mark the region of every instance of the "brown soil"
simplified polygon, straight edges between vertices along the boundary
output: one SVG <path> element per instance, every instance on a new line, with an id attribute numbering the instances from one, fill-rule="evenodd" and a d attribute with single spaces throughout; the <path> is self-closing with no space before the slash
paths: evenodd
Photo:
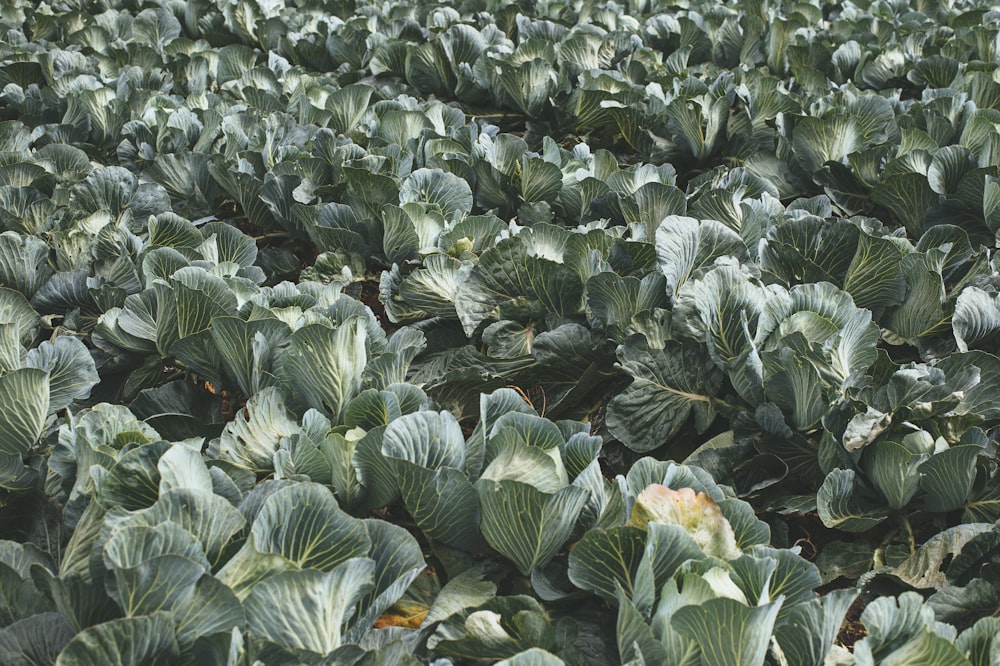
<path id="1" fill-rule="evenodd" d="M 834 530 L 826 527 L 814 510 L 805 514 L 797 514 L 784 517 L 788 527 L 789 541 L 791 545 L 801 547 L 801 557 L 813 562 L 825 544 L 844 535 Z M 859 617 L 865 608 L 865 604 L 859 596 L 849 608 L 836 638 L 836 643 L 851 651 L 855 643 L 866 636 L 867 632 Z M 852 588 L 856 582 L 845 578 L 840 578 L 818 588 L 816 592 L 822 595 L 836 589 Z"/>
<path id="2" fill-rule="evenodd" d="M 828 541 L 838 537 L 839 533 L 826 527 L 820 519 L 817 513 L 813 511 L 805 514 L 793 514 L 784 518 L 788 528 L 789 545 L 801 547 L 801 556 L 808 561 L 814 561 L 823 545 Z"/>
<path id="3" fill-rule="evenodd" d="M 859 596 L 848 610 L 843 623 L 836 639 L 837 643 L 847 649 L 852 650 L 856 642 L 867 636 L 867 632 L 859 617 L 866 606 Z"/>
<path id="4" fill-rule="evenodd" d="M 379 322 L 386 335 L 390 335 L 400 327 L 390 321 L 380 300 L 380 296 L 379 283 L 375 280 L 367 280 L 362 282 L 359 300 L 372 310 Z"/>

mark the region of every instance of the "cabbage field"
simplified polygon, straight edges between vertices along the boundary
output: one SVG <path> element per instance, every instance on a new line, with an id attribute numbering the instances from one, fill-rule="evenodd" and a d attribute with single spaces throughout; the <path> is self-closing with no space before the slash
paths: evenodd
<path id="1" fill-rule="evenodd" d="M 1000 7 L 990 0 L 50 0 L 2 0 L 0 12 L 0 663 L 5 666 L 306 665 L 1000 666 L 1000 72 Z"/>

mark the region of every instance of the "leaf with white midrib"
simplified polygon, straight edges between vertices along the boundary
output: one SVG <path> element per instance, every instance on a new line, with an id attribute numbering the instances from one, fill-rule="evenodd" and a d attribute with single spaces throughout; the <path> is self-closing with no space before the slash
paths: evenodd
<path id="1" fill-rule="evenodd" d="M 0 630 L 0 662 L 12 664 L 23 664 L 27 666 L 48 666 L 56 661 L 59 653 L 76 633 L 61 614 L 54 612 L 35 614 Z"/>
<path id="2" fill-rule="evenodd" d="M 904 226 L 911 237 L 919 237 L 923 232 L 927 212 L 938 202 L 939 196 L 932 189 L 926 176 L 917 172 L 889 176 L 884 182 L 873 189 L 871 195 L 873 201 L 889 210 L 900 224 Z"/>
<path id="3" fill-rule="evenodd" d="M 465 443 L 458 420 L 449 412 L 422 411 L 403 416 L 389 423 L 383 436 L 382 453 L 387 457 L 409 462 L 431 470 L 443 467 L 461 469 L 465 458 Z"/>
<path id="4" fill-rule="evenodd" d="M 972 347 L 987 348 L 993 347 L 1000 336 L 1000 297 L 973 286 L 968 286 L 960 292 L 955 303 L 954 313 L 952 318 L 953 332 L 959 351 L 964 352 Z"/>
<path id="5" fill-rule="evenodd" d="M 561 187 L 563 175 L 559 167 L 540 158 L 530 158 L 523 155 L 521 165 L 521 197 L 525 202 L 546 201 L 553 201 L 558 194 Z"/>
<path id="6" fill-rule="evenodd" d="M 850 532 L 862 532 L 884 521 L 888 516 L 887 510 L 876 502 L 858 493 L 855 487 L 855 471 L 847 469 L 835 469 L 828 474 L 824 482 L 817 493 L 817 508 L 820 518 L 827 527 L 833 527 Z"/>
<path id="7" fill-rule="evenodd" d="M 473 204 L 473 198 L 471 188 L 465 180 L 455 175 L 436 169 L 422 168 L 413 172 L 400 189 L 400 203 L 418 202 L 439 210 L 447 218 L 459 217 L 470 212 Z"/>
<path id="8" fill-rule="evenodd" d="M 790 663 L 800 666 L 822 666 L 831 648 L 848 609 L 857 596 L 857 592 L 852 589 L 830 591 L 821 598 L 798 604 L 781 613 L 774 630 L 775 639 Z"/>
<path id="9" fill-rule="evenodd" d="M 92 389 L 100 380 L 94 359 L 81 340 L 75 337 L 61 336 L 52 342 L 44 341 L 36 348 L 29 351 L 26 358 L 26 365 L 47 371 L 49 375 L 49 410 L 57 411 L 69 406 L 74 400 L 88 397 Z"/>
<path id="10" fill-rule="evenodd" d="M 380 520 L 366 519 L 364 523 L 372 543 L 372 549 L 369 556 L 376 563 L 372 572 L 372 588 L 359 602 L 357 616 L 345 636 L 345 642 L 359 643 L 372 627 L 376 619 L 400 599 L 413 581 L 426 567 L 420 547 L 415 538 L 403 528 Z"/>
<path id="11" fill-rule="evenodd" d="M 474 487 L 462 471 L 447 467 L 431 470 L 400 459 L 395 459 L 394 463 L 404 505 L 426 536 L 458 549 L 476 552 L 484 546 L 479 529 L 479 501 Z"/>
<path id="12" fill-rule="evenodd" d="M 23 456 L 30 452 L 41 435 L 49 405 L 49 376 L 47 372 L 36 368 L 21 368 L 0 377 L 0 404 L 6 407 L 0 411 L 0 452 L 11 455 Z"/>
<path id="13" fill-rule="evenodd" d="M 828 161 L 840 161 L 863 145 L 862 129 L 856 119 L 845 114 L 822 117 L 804 116 L 797 121 L 793 135 L 794 151 L 809 175 L 816 173 Z"/>
<path id="14" fill-rule="evenodd" d="M 325 102 L 325 108 L 333 113 L 330 122 L 330 128 L 342 134 L 349 135 L 360 117 L 367 107 L 374 90 L 370 86 L 358 84 L 352 84 L 330 93 Z"/>
<path id="15" fill-rule="evenodd" d="M 618 353 L 623 369 L 633 377 L 633 383 L 611 400 L 607 412 L 607 425 L 613 436 L 634 450 L 647 451 L 666 443 L 684 425 L 692 411 L 709 422 L 714 414 L 714 392 L 721 384 L 721 374 L 698 346 L 670 341 L 663 350 L 647 350 L 626 344 L 619 347 Z"/>
<path id="16" fill-rule="evenodd" d="M 200 268 L 188 267 L 175 271 L 170 280 L 176 304 L 177 320 L 177 336 L 181 339 L 209 328 L 214 318 L 235 313 L 237 304 L 235 295 L 222 279 Z"/>
<path id="17" fill-rule="evenodd" d="M 27 347 L 34 341 L 39 325 L 39 315 L 34 309 L 22 293 L 6 287 L 0 286 L 0 323 L 14 323 L 17 327 L 21 344 Z"/>
<path id="18" fill-rule="evenodd" d="M 780 596 L 775 602 L 752 609 L 730 598 L 718 598 L 709 600 L 698 606 L 685 606 L 674 614 L 671 624 L 678 631 L 698 644 L 702 651 L 702 663 L 706 666 L 760 666 L 765 658 L 775 620 L 783 600 Z"/>
<path id="19" fill-rule="evenodd" d="M 933 632 L 929 629 L 925 629 L 898 649 L 890 653 L 878 662 L 882 666 L 968 666 L 969 662 L 966 658 L 950 640 Z"/>
<path id="20" fill-rule="evenodd" d="M 886 500 L 890 509 L 898 510 L 908 503 L 917 491 L 920 477 L 917 469 L 928 459 L 928 454 L 916 455 L 897 442 L 884 440 L 876 442 L 869 447 L 869 462 L 867 473 L 872 483 Z"/>
<path id="21" fill-rule="evenodd" d="M 937 363 L 937 367 L 944 371 L 949 378 L 960 376 L 971 368 L 978 368 L 979 382 L 973 386 L 965 389 L 961 402 L 954 410 L 960 414 L 975 414 L 988 421 L 1000 418 L 1000 393 L 996 389 L 1000 380 L 1000 358 L 992 354 L 981 351 L 972 351 L 964 353 L 955 353 Z"/>
<path id="22" fill-rule="evenodd" d="M 655 233 L 656 252 L 660 269 L 666 277 L 668 290 L 675 294 L 690 279 L 699 277 L 703 270 L 712 264 L 716 258 L 723 256 L 734 256 L 744 260 L 748 259 L 747 248 L 738 234 L 716 220 L 699 220 L 689 217 L 670 215 L 662 220 Z"/>
<path id="23" fill-rule="evenodd" d="M 527 484 L 512 480 L 494 481 L 481 480 L 477 485 L 482 515 L 481 530 L 486 541 L 496 550 L 515 563 L 520 571 L 526 575 L 549 562 L 568 539 L 588 495 L 583 489 L 571 486 L 566 487 L 553 494 L 547 494 Z"/>
<path id="24" fill-rule="evenodd" d="M 851 294 L 857 307 L 870 309 L 877 315 L 886 307 L 899 304 L 904 298 L 906 286 L 904 276 L 900 269 L 903 254 L 898 245 L 890 239 L 881 238 L 862 233 L 859 239 L 858 248 L 844 278 L 844 290 Z"/>
<path id="25" fill-rule="evenodd" d="M 104 666 L 111 664 L 122 666 L 170 666 L 178 663 L 180 656 L 174 633 L 174 619 L 169 613 L 162 612 L 149 616 L 117 619 L 90 627 L 77 634 L 67 645 L 56 661 L 56 666 Z"/>
<path id="26" fill-rule="evenodd" d="M 586 284 L 586 300 L 588 312 L 594 317 L 601 320 L 616 339 L 621 340 L 637 313 L 666 307 L 668 303 L 665 289 L 666 279 L 658 273 L 651 273 L 640 280 L 629 276 L 623 278 L 612 272 L 601 272 L 591 277 Z"/>
<path id="27" fill-rule="evenodd" d="M 976 478 L 975 466 L 979 455 L 986 452 L 979 445 L 965 445 L 953 447 L 932 456 L 920 466 L 920 487 L 926 493 L 925 504 L 934 512 L 946 512 L 960 508 L 968 498 Z"/>
<path id="28" fill-rule="evenodd" d="M 631 600 L 625 595 L 624 591 L 620 591 L 618 616 L 616 626 L 619 654 L 623 663 L 633 663 L 633 657 L 638 657 L 641 663 L 666 663 L 667 655 L 664 648 Z"/>
<path id="29" fill-rule="evenodd" d="M 305 650 L 325 656 L 340 646 L 347 623 L 355 611 L 355 604 L 370 587 L 375 563 L 368 558 L 358 557 L 344 561 L 326 573 L 311 570 L 280 573 L 257 584 L 245 602 L 247 617 L 250 630 L 253 634 L 287 648 Z"/>
<path id="30" fill-rule="evenodd" d="M 687 313 L 694 310 L 701 322 L 688 321 L 687 326 L 693 336 L 705 336 L 709 353 L 715 363 L 721 368 L 726 368 L 742 355 L 748 352 L 751 347 L 747 332 L 755 327 L 764 305 L 774 295 L 736 266 L 730 264 L 716 267 L 699 280 L 688 282 L 678 295 L 675 316 L 682 310 L 692 319 Z"/>
<path id="31" fill-rule="evenodd" d="M 228 632 L 236 628 L 242 629 L 245 625 L 245 617 L 242 605 L 234 593 L 216 578 L 209 574 L 201 577 L 190 595 L 171 609 L 177 624 L 177 640 L 183 650 L 193 645 L 197 639 L 219 633 Z"/>
<path id="32" fill-rule="evenodd" d="M 237 317 L 220 316 L 213 319 L 211 323 L 211 337 L 229 374 L 235 379 L 237 385 L 245 395 L 251 395 L 260 389 L 254 383 L 256 362 L 253 343 L 257 334 L 262 335 L 272 350 L 287 341 L 289 333 L 288 325 L 278 319 L 262 319 L 246 321 Z"/>
<path id="33" fill-rule="evenodd" d="M 42 285 L 53 273 L 47 262 L 49 249 L 43 240 L 35 236 L 23 236 L 11 231 L 5 231 L 0 236 L 0 284 L 22 293 L 26 298 L 31 298 Z"/>
<path id="34" fill-rule="evenodd" d="M 217 564 L 234 535 L 245 526 L 245 521 L 241 513 L 227 501 L 207 488 L 201 489 L 178 488 L 162 492 L 158 500 L 145 514 L 153 525 L 166 519 L 181 526 L 199 539 L 210 562 Z"/>
<path id="35" fill-rule="evenodd" d="M 621 586 L 627 594 L 631 595 L 634 583 L 635 572 L 643 556 L 646 538 L 643 530 L 630 526 L 624 525 L 601 530 L 589 530 L 574 547 L 569 556 L 569 579 L 579 588 L 591 591 L 608 600 L 616 600 L 616 587 Z"/>
<path id="36" fill-rule="evenodd" d="M 367 556 L 371 543 L 363 523 L 342 511 L 330 491 L 324 487 L 313 483 L 300 483 L 279 489 L 266 500 L 253 525 L 252 542 L 258 551 L 276 553 L 300 568 L 328 571 L 347 559 Z"/>
<path id="37" fill-rule="evenodd" d="M 139 12 L 133 23 L 134 36 L 137 41 L 151 45 L 161 52 L 167 44 L 181 35 L 181 25 L 177 18 L 166 8 L 160 7 L 155 9 L 147 9 Z"/>
<path id="38" fill-rule="evenodd" d="M 364 322 L 358 318 L 351 318 L 335 328 L 320 324 L 311 324 L 298 329 L 291 337 L 291 345 L 286 355 L 283 369 L 290 381 L 292 390 L 304 407 L 316 409 L 336 420 L 343 406 L 360 392 L 362 373 L 367 362 L 366 338 L 367 334 Z"/>
<path id="39" fill-rule="evenodd" d="M 887 328 L 900 337 L 909 340 L 913 340 L 947 332 L 951 327 L 951 318 L 944 307 L 947 298 L 944 281 L 937 267 L 925 255 L 914 253 L 903 258 L 900 264 L 900 270 L 906 275 L 907 291 L 905 299 L 897 308 L 893 309 Z"/>

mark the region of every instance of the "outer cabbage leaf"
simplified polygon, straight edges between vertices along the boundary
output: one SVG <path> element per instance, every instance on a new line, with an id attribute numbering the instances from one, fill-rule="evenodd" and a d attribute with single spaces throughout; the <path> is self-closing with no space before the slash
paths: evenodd
<path id="1" fill-rule="evenodd" d="M 897 598 L 881 597 L 867 606 L 861 618 L 868 631 L 868 636 L 855 645 L 855 656 L 859 665 L 890 664 L 894 666 L 905 664 L 932 664 L 944 666 L 966 666 L 969 662 L 953 643 L 954 631 L 951 627 L 935 625 L 933 612 L 915 592 L 907 592 Z M 946 627 L 951 630 L 951 636 L 938 634 Z"/>
<path id="2" fill-rule="evenodd" d="M 304 650 L 325 656 L 342 645 L 344 632 L 354 613 L 356 604 L 371 587 L 374 562 L 366 558 L 351 558 L 325 572 L 310 570 L 280 573 L 256 585 L 245 602 L 250 632 L 287 649 Z"/>
<path id="3" fill-rule="evenodd" d="M 269 357 L 288 340 L 289 326 L 277 319 L 262 319 L 247 321 L 234 317 L 217 317 L 212 321 L 211 330 L 212 343 L 217 347 L 227 376 L 232 378 L 238 388 L 246 395 L 253 395 L 268 386 L 271 381 L 267 375 L 273 371 Z"/>
<path id="4" fill-rule="evenodd" d="M 381 452 L 393 464 L 404 503 L 418 525 L 427 536 L 454 547 L 464 549 L 477 549 L 482 542 L 479 532 L 478 500 L 475 489 L 463 470 L 465 459 L 465 443 L 457 420 L 448 412 L 417 412 L 400 418 L 390 423 L 384 434 Z"/>
<path id="5" fill-rule="evenodd" d="M 95 666 L 109 664 L 118 664 L 122 666 L 163 665 L 176 664 L 180 656 L 175 634 L 173 618 L 168 613 L 158 613 L 151 616 L 118 619 L 91 627 L 76 635 L 67 645 L 56 661 L 57 666 Z"/>
<path id="6" fill-rule="evenodd" d="M 0 287 L 0 324 L 14 324 L 17 328 L 18 336 L 23 346 L 30 346 L 34 340 L 40 324 L 38 313 L 34 310 L 24 295 L 17 291 L 4 287 Z"/>
<path id="7" fill-rule="evenodd" d="M 617 527 L 589 530 L 574 547 L 569 556 L 569 578 L 578 587 L 595 593 L 611 601 L 617 599 L 617 590 L 622 588 L 630 598 L 635 586 L 635 576 L 645 550 L 646 537 L 644 531 L 634 526 L 623 525 Z"/>
<path id="8" fill-rule="evenodd" d="M 471 611 L 454 615 L 441 624 L 427 644 L 432 651 L 449 656 L 473 660 L 503 660 L 531 648 L 550 649 L 555 646 L 555 630 L 542 607 L 535 599 L 525 596 L 510 596 L 496 598 Z"/>
<path id="9" fill-rule="evenodd" d="M 550 494 L 541 491 L 529 484 L 511 480 L 492 481 L 483 478 L 476 484 L 482 513 L 481 529 L 486 542 L 513 562 L 524 575 L 544 566 L 553 558 L 569 537 L 588 496 L 584 489 L 569 486 Z"/>
<path id="10" fill-rule="evenodd" d="M 825 525 L 851 532 L 863 532 L 888 518 L 887 512 L 877 499 L 857 487 L 854 470 L 837 469 L 829 474 L 817 493 L 817 507 L 819 514 Z"/>
<path id="11" fill-rule="evenodd" d="M 959 351 L 965 352 L 972 348 L 994 348 L 1000 334 L 1000 295 L 992 294 L 970 285 L 960 292 L 955 302 L 952 323 L 953 332 Z"/>
<path id="12" fill-rule="evenodd" d="M 218 573 L 219 580 L 232 588 L 241 599 L 246 598 L 260 581 L 281 572 L 308 569 L 328 572 L 350 558 L 365 558 L 371 550 L 371 541 L 362 522 L 349 516 L 340 510 L 331 492 L 324 487 L 311 483 L 299 483 L 280 487 L 268 496 L 255 519 L 247 541 L 239 552 L 230 559 Z"/>
<path id="13" fill-rule="evenodd" d="M 972 666 L 989 666 L 1000 657 L 1000 642 L 997 637 L 1000 636 L 1000 618 L 993 617 L 980 619 L 975 625 L 960 634 L 956 641 L 957 647 L 968 656 Z"/>
<path id="14" fill-rule="evenodd" d="M 273 457 L 283 438 L 300 432 L 300 426 L 292 417 L 285 405 L 284 395 L 279 389 L 271 387 L 263 390 L 251 397 L 246 404 L 237 414 L 236 418 L 226 425 L 219 439 L 218 446 L 218 457 L 251 470 L 264 470 L 273 468 Z"/>
<path id="15" fill-rule="evenodd" d="M 59 654 L 75 633 L 64 617 L 58 613 L 38 613 L 6 627 L 0 631 L 0 659 L 3 663 L 44 664 L 51 664 L 55 662 Z"/>
<path id="16" fill-rule="evenodd" d="M 565 662 L 563 660 L 549 652 L 540 648 L 531 648 L 502 661 L 498 662 L 498 666 L 563 666 Z"/>
<path id="17" fill-rule="evenodd" d="M 745 269 L 731 264 L 716 266 L 702 278 L 688 282 L 683 290 L 677 295 L 672 324 L 675 331 L 696 339 L 706 341 L 711 359 L 722 369 L 728 369 L 753 350 L 748 333 L 756 327 L 758 317 L 765 303 L 774 295 L 750 277 Z"/>
<path id="18" fill-rule="evenodd" d="M 708 666 L 754 666 L 762 663 L 767 651 L 776 618 L 782 605 L 781 598 L 774 602 L 754 608 L 749 608 L 738 601 L 727 598 L 709 599 L 699 606 L 689 605 L 679 609 L 673 616 L 671 624 L 678 632 L 697 643 L 701 650 L 702 662 Z"/>
<path id="19" fill-rule="evenodd" d="M 674 215 L 665 217 L 656 232 L 655 237 L 658 261 L 662 272 L 666 275 L 668 293 L 675 294 L 688 280 L 700 278 L 718 257 L 731 256 L 744 261 L 748 259 L 747 247 L 738 234 L 716 220 L 702 220 Z"/>
<path id="20" fill-rule="evenodd" d="M 193 535 L 174 523 L 168 522 L 153 527 L 139 526 L 127 527 L 116 532 L 104 545 L 105 564 L 114 574 L 114 584 L 110 592 L 129 617 L 149 615 L 162 610 L 170 610 L 192 592 L 199 578 L 210 569 L 200 545 Z"/>
<path id="21" fill-rule="evenodd" d="M 22 368 L 0 376 L 0 403 L 7 406 L 0 414 L 0 452 L 4 457 L 25 456 L 32 450 L 42 433 L 49 408 L 49 377 L 46 371 L 35 368 Z"/>
<path id="22" fill-rule="evenodd" d="M 648 313 L 666 307 L 665 279 L 656 274 L 651 274 L 639 279 L 632 277 L 621 277 L 612 272 L 599 272 L 589 279 L 586 284 L 586 299 L 588 312 L 602 323 L 611 337 L 621 343 L 632 328 L 636 317 L 642 313 Z"/>
<path id="23" fill-rule="evenodd" d="M 775 639 L 789 662 L 806 666 L 823 666 L 836 638 L 848 609 L 858 595 L 854 590 L 834 590 L 817 599 L 797 604 L 779 615 L 774 631 Z"/>
<path id="24" fill-rule="evenodd" d="M 89 397 L 91 390 L 100 380 L 94 360 L 81 340 L 75 337 L 61 336 L 52 342 L 44 341 L 36 348 L 28 352 L 25 365 L 46 371 L 49 376 L 49 411 L 56 412 L 69 406 L 73 401 Z"/>
<path id="25" fill-rule="evenodd" d="M 364 522 L 372 543 L 371 559 L 376 563 L 372 573 L 372 589 L 358 604 L 358 614 L 344 638 L 349 642 L 359 642 L 370 630 L 377 619 L 403 596 L 407 589 L 426 567 L 420 546 L 414 537 L 403 528 L 383 521 L 369 519 Z"/>
<path id="26" fill-rule="evenodd" d="M 648 349 L 630 341 L 618 348 L 618 356 L 624 370 L 634 377 L 632 384 L 612 399 L 608 407 L 607 424 L 612 435 L 637 452 L 649 451 L 664 444 L 681 429 L 693 412 L 698 430 L 706 430 L 715 417 L 717 399 L 715 395 L 722 383 L 722 375 L 697 344 L 670 342 L 661 350 Z"/>
<path id="27" fill-rule="evenodd" d="M 417 169 L 402 185 L 399 196 L 401 204 L 419 202 L 438 210 L 448 219 L 460 218 L 471 212 L 473 201 L 471 188 L 465 180 L 454 175 L 439 170 L 425 169 Z"/>
<path id="28" fill-rule="evenodd" d="M 466 334 L 471 335 L 484 320 L 503 313 L 505 306 L 521 316 L 500 318 L 525 319 L 551 312 L 561 316 L 570 316 L 583 310 L 583 286 L 579 275 L 567 265 L 540 255 L 530 255 L 524 242 L 519 238 L 504 239 L 481 256 L 480 263 L 473 270 L 470 278 L 460 285 L 455 296 L 455 307 Z"/>
<path id="29" fill-rule="evenodd" d="M 47 262 L 49 249 L 45 242 L 35 236 L 22 236 L 14 232 L 6 231 L 0 235 L 0 284 L 17 291 L 30 299 L 51 275 L 52 271 Z"/>
<path id="30" fill-rule="evenodd" d="M 823 117 L 807 116 L 800 118 L 796 124 L 793 137 L 793 147 L 797 157 L 809 174 L 814 174 L 829 161 L 842 161 L 849 155 L 863 146 L 863 130 L 855 118 L 848 115 L 830 115 Z"/>
<path id="31" fill-rule="evenodd" d="M 290 339 L 290 347 L 277 372 L 288 382 L 291 394 L 295 396 L 297 404 L 303 408 L 314 408 L 338 421 L 342 408 L 361 390 L 362 374 L 367 363 L 368 353 L 367 345 L 368 335 L 364 320 L 352 318 L 334 328 L 321 324 L 313 324 L 302 327 L 293 333 Z"/>

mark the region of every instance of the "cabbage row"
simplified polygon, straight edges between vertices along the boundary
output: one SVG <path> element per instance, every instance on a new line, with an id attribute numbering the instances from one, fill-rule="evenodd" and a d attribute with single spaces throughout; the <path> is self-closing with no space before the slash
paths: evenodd
<path id="1" fill-rule="evenodd" d="M 1000 662 L 1000 170 L 1000 12 L 988 0 L 730 1 L 471 0 L 446 3 L 346 0 L 9 0 L 0 12 L 0 664 L 386 665 L 411 664 L 800 666 L 902 664 L 993 666 Z"/>

